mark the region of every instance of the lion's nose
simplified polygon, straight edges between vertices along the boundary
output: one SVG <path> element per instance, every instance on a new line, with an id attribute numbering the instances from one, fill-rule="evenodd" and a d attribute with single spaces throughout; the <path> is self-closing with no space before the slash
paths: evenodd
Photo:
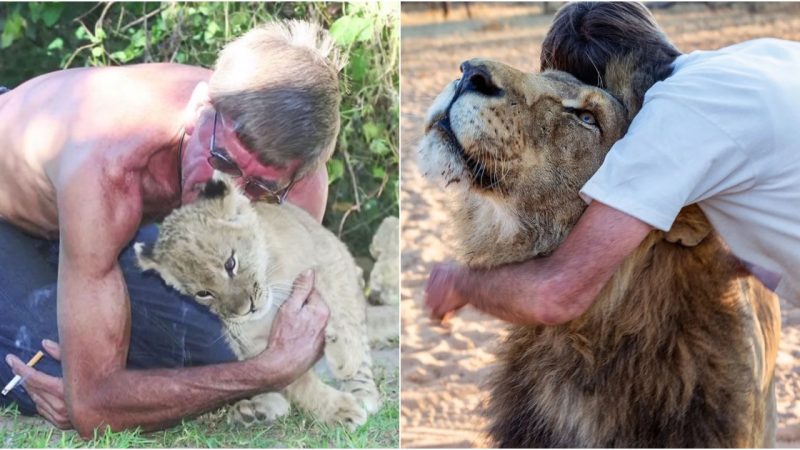
<path id="1" fill-rule="evenodd" d="M 495 96 L 500 94 L 501 90 L 493 81 L 490 73 L 485 67 L 473 64 L 469 61 L 466 61 L 461 64 L 462 77 L 459 86 L 459 91 L 462 93 L 468 91 L 474 91 L 489 96 Z"/>

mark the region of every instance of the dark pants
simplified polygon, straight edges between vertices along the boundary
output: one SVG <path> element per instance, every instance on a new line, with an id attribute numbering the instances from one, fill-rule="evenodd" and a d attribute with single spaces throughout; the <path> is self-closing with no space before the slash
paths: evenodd
<path id="1" fill-rule="evenodd" d="M 132 246 L 133 242 L 153 242 L 157 236 L 157 226 L 149 225 L 140 229 L 132 242 L 124 250 L 118 259 L 127 284 L 131 307 L 131 337 L 127 364 L 130 369 L 185 367 L 233 361 L 236 357 L 224 338 L 219 320 L 204 307 L 169 287 L 153 272 L 142 273 L 135 263 L 135 256 Z M 32 238 L 6 222 L 0 221 L 0 386 L 4 385 L 14 376 L 4 359 L 10 352 L 27 362 L 41 347 L 41 341 L 46 338 L 58 342 L 56 306 L 57 302 L 57 271 L 59 242 Z M 23 414 L 35 414 L 35 406 L 22 385 L 18 385 L 6 397 L 0 396 L 0 406 L 15 402 Z M 46 355 L 35 367 L 39 370 L 54 376 L 62 376 L 61 363 Z M 112 299 L 95 299 L 95 301 L 109 301 Z"/>

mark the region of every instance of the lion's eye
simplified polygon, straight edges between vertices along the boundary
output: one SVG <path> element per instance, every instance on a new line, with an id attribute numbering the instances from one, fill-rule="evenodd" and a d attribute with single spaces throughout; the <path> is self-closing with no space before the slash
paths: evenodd
<path id="1" fill-rule="evenodd" d="M 580 111 L 578 114 L 578 118 L 584 123 L 588 124 L 589 125 L 596 125 L 596 121 L 595 117 L 591 112 L 585 111 Z"/>
<path id="2" fill-rule="evenodd" d="M 231 256 L 227 259 L 224 265 L 224 267 L 229 277 L 233 277 L 234 274 L 235 276 L 237 263 L 236 261 L 235 254 L 232 252 Z"/>
<path id="3" fill-rule="evenodd" d="M 211 292 L 204 290 L 200 290 L 195 293 L 195 296 L 201 299 L 205 299 L 206 300 L 215 298 Z"/>
<path id="4" fill-rule="evenodd" d="M 569 114 L 571 114 L 583 123 L 591 126 L 600 129 L 600 126 L 597 122 L 596 118 L 594 114 L 588 110 L 581 109 L 565 106 L 564 111 Z"/>

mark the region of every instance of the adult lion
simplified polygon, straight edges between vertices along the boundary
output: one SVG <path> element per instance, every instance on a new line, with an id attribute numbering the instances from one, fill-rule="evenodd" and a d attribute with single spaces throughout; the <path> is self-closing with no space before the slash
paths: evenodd
<path id="1" fill-rule="evenodd" d="M 696 206 L 685 207 L 669 233 L 655 231 L 626 259 L 584 315 L 561 326 L 513 326 L 501 349 L 490 402 L 491 436 L 498 447 L 696 447 L 773 446 L 776 416 L 773 376 L 780 326 L 778 298 L 741 270 Z M 607 90 L 587 86 L 566 73 L 550 71 L 539 74 L 524 73 L 497 62 L 475 59 L 462 64 L 463 77 L 445 88 L 431 108 L 426 121 L 426 133 L 419 150 L 419 165 L 425 175 L 450 191 L 456 199 L 455 224 L 460 242 L 459 257 L 470 267 L 488 268 L 550 254 L 564 239 L 585 208 L 578 191 L 599 166 L 608 150 L 623 134 L 641 104 L 641 95 L 655 80 L 654 75 L 634 70 L 635 65 L 618 60 L 609 65 L 605 74 Z"/>

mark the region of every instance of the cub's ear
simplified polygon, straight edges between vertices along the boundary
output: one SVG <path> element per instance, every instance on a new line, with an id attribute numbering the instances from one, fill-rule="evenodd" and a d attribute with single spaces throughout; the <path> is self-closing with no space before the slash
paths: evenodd
<path id="1" fill-rule="evenodd" d="M 135 252 L 138 266 L 144 271 L 152 270 L 156 272 L 164 281 L 168 285 L 185 294 L 184 290 L 182 286 L 175 277 L 173 277 L 169 270 L 156 259 L 151 246 L 147 246 L 144 242 L 136 242 L 133 247 Z"/>
<path id="2" fill-rule="evenodd" d="M 231 177 L 219 171 L 215 170 L 213 173 L 212 178 L 205 184 L 200 192 L 200 197 L 208 199 L 223 199 L 232 192 L 235 188 Z"/>
<path id="3" fill-rule="evenodd" d="M 222 201 L 222 214 L 223 220 L 233 223 L 237 222 L 241 214 L 250 207 L 250 202 L 247 196 L 241 192 L 231 176 L 215 170 L 211 179 L 206 183 L 201 192 L 201 197 L 208 199 L 218 199 Z"/>
<path id="4" fill-rule="evenodd" d="M 158 262 L 154 258 L 152 246 L 148 246 L 142 242 L 137 242 L 133 246 L 137 261 L 138 266 L 144 271 L 151 270 L 158 270 L 159 266 Z"/>

